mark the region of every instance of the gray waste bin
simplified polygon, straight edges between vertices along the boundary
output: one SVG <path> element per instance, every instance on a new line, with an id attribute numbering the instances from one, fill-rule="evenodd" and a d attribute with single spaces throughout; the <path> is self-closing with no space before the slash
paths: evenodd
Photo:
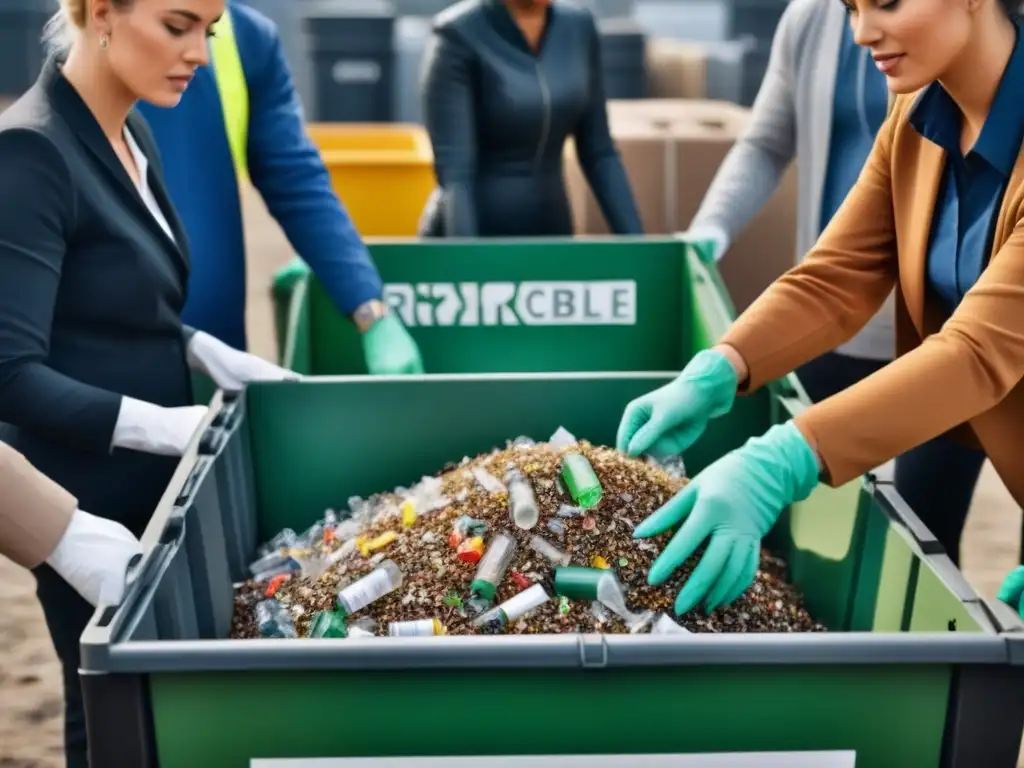
<path id="1" fill-rule="evenodd" d="M 731 39 L 739 38 L 750 35 L 761 41 L 770 43 L 782 14 L 786 8 L 787 0 L 728 0 L 728 9 L 727 35 Z"/>
<path id="2" fill-rule="evenodd" d="M 264 15 L 276 25 L 296 90 L 307 114 L 314 101 L 313 97 L 309 55 L 306 46 L 306 38 L 303 32 L 302 5 L 298 0 L 234 0 Z"/>
<path id="3" fill-rule="evenodd" d="M 320 122 L 391 122 L 393 118 L 394 66 L 394 34 L 395 20 L 391 4 L 382 0 L 331 0 L 306 4 L 305 20 L 307 45 L 311 58 L 315 97 L 310 119 Z"/>
<path id="4" fill-rule="evenodd" d="M 45 57 L 42 35 L 46 22 L 58 8 L 54 0 L 0 0 L 0 97 L 16 98 L 29 88 L 38 76 Z"/>
<path id="5" fill-rule="evenodd" d="M 646 37 L 643 30 L 636 21 L 630 18 L 619 17 L 599 20 L 603 77 L 606 97 L 610 99 L 641 99 L 647 96 L 647 80 L 645 56 L 646 50 Z"/>

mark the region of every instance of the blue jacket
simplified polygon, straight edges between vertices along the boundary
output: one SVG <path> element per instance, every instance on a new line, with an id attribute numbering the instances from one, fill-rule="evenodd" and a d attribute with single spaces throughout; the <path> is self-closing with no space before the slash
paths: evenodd
<path id="1" fill-rule="evenodd" d="M 330 178 L 317 150 L 305 133 L 301 107 L 275 26 L 268 18 L 245 6 L 234 2 L 229 7 L 249 95 L 248 168 L 252 182 L 299 255 L 310 265 L 342 312 L 348 314 L 365 301 L 382 296 L 382 282 L 364 244 L 332 188 Z M 183 322 L 240 349 L 246 348 L 245 323 L 246 271 L 243 224 L 239 188 L 230 151 L 215 74 L 210 67 L 201 67 L 177 108 L 167 109 L 140 103 L 139 109 L 150 124 L 162 157 L 167 188 L 188 233 L 193 258 Z"/>

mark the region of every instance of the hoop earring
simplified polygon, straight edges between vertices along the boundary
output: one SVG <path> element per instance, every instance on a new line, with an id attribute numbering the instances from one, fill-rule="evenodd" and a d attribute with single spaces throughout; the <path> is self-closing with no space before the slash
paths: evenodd
<path id="1" fill-rule="evenodd" d="M 105 33 L 100 36 L 99 42 L 99 46 L 104 49 L 108 48 L 109 40 L 109 36 Z"/>

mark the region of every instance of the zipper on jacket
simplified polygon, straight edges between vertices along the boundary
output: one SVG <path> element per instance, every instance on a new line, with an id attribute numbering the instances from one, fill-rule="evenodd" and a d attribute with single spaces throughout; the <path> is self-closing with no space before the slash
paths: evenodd
<path id="1" fill-rule="evenodd" d="M 538 147 L 537 154 L 535 161 L 536 170 L 539 170 L 543 157 L 544 151 L 550 130 L 551 114 L 551 103 L 550 92 L 543 72 L 539 60 L 535 64 L 542 95 L 544 107 L 544 120 L 542 125 L 541 138 Z"/>

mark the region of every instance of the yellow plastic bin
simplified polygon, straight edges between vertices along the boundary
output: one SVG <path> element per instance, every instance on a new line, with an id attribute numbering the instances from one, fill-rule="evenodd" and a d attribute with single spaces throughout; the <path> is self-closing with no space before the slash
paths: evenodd
<path id="1" fill-rule="evenodd" d="M 360 234 L 364 236 L 414 236 L 424 205 L 435 184 L 432 149 L 427 135 L 422 126 L 407 124 L 330 123 L 313 123 L 306 126 L 309 136 L 319 149 L 331 176 L 333 188 L 340 197 Z"/>

